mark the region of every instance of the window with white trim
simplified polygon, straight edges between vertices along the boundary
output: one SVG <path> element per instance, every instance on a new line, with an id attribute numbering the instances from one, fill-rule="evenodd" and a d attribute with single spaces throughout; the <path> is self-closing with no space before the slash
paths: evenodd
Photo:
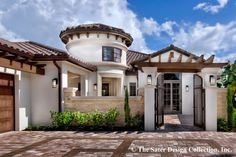
<path id="1" fill-rule="evenodd" d="M 111 47 L 103 46 L 102 51 L 102 60 L 105 61 L 109 61 L 116 62 L 120 63 L 121 61 L 121 56 L 122 52 L 121 54 L 121 49 L 113 47 Z"/>
<path id="2" fill-rule="evenodd" d="M 136 83 L 134 82 L 130 82 L 129 85 L 129 91 L 130 89 L 129 93 L 130 91 L 130 96 L 136 96 Z"/>

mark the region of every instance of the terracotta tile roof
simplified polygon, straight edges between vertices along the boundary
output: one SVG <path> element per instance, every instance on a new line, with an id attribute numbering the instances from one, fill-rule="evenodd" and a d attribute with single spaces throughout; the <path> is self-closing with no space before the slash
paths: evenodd
<path id="1" fill-rule="evenodd" d="M 25 41 L 27 42 L 15 42 L 15 44 L 19 47 L 20 47 L 26 51 L 28 51 L 33 54 L 36 55 L 43 55 L 47 56 L 56 55 L 63 55 L 67 53 L 66 51 L 61 50 L 48 46 L 38 43 L 30 41 Z"/>
<path id="2" fill-rule="evenodd" d="M 18 42 L 11 42 L 0 38 L 0 50 L 9 52 L 14 53 L 22 57 L 26 57 L 29 58 L 34 61 L 52 61 L 54 60 L 67 61 L 82 67 L 91 71 L 96 71 L 96 66 L 85 62 L 79 59 L 72 56 L 65 51 L 58 49 L 42 44 L 35 42 L 30 41 Z"/>
<path id="3" fill-rule="evenodd" d="M 0 50 L 2 51 L 6 51 L 11 50 L 11 54 L 12 53 L 25 57 L 27 57 L 32 58 L 33 56 L 33 54 L 24 49 L 23 49 L 16 44 L 15 42 L 11 42 L 7 40 L 0 38 Z"/>
<path id="4" fill-rule="evenodd" d="M 149 55 L 141 52 L 130 50 L 127 52 L 127 59 L 126 57 L 127 62 L 127 65 L 129 65 L 133 62 L 148 56 Z"/>
<path id="5" fill-rule="evenodd" d="M 68 42 L 68 38 L 72 35 L 84 33 L 108 33 L 117 35 L 121 36 L 121 37 L 126 39 L 126 45 L 129 46 L 132 44 L 133 40 L 132 36 L 128 33 L 127 33 L 122 29 L 107 25 L 99 23 L 95 23 L 91 24 L 83 24 L 76 26 L 72 27 L 68 27 L 64 30 L 61 31 L 60 35 L 59 35 L 62 41 L 66 44 Z"/>

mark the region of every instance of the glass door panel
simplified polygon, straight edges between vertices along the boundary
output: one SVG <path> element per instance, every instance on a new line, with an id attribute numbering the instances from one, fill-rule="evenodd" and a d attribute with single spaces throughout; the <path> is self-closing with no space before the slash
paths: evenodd
<path id="1" fill-rule="evenodd" d="M 171 111 L 171 83 L 164 83 L 164 111 L 167 113 Z"/>
<path id="2" fill-rule="evenodd" d="M 166 81 L 164 84 L 164 109 L 165 113 L 177 113 L 181 112 L 181 83 L 178 81 Z"/>
<path id="3" fill-rule="evenodd" d="M 173 94 L 172 99 L 173 105 L 172 110 L 174 111 L 178 111 L 176 112 L 180 111 L 180 83 L 172 83 L 172 96 Z"/>

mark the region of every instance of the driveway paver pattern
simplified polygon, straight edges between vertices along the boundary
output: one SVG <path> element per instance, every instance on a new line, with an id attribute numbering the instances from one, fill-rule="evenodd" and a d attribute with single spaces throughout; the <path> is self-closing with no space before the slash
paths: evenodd
<path id="1" fill-rule="evenodd" d="M 236 133 L 216 132 L 148 132 L 70 132 L 62 131 L 64 132 L 55 131 L 57 132 L 24 131 L 20 132 L 11 132 L 0 134 L 0 156 L 7 157 L 11 156 L 18 157 L 32 157 L 36 156 L 49 157 L 69 157 L 76 156 L 81 157 L 85 156 L 92 157 L 133 157 L 146 156 L 144 157 L 174 156 L 179 157 L 186 156 L 236 156 Z"/>

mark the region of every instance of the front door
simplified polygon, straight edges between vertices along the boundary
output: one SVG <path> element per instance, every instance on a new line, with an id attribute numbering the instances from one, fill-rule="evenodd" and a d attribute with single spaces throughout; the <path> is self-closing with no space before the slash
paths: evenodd
<path id="1" fill-rule="evenodd" d="M 3 132 L 10 131 L 14 130 L 14 76 L 12 75 L 4 74 L 0 73 L 0 132 Z"/>
<path id="2" fill-rule="evenodd" d="M 168 81 L 164 81 L 164 112 L 167 113 L 181 113 L 181 82 L 178 80 L 166 80 Z"/>
<path id="3" fill-rule="evenodd" d="M 154 96 L 155 100 L 155 126 L 156 128 L 162 126 L 164 123 L 164 103 L 163 99 L 164 91 L 163 83 L 164 79 L 163 74 L 159 74 L 157 81 L 157 86 L 155 90 Z"/>
<path id="4" fill-rule="evenodd" d="M 193 110 L 194 114 L 194 125 L 202 128 L 205 129 L 205 92 L 203 88 L 203 83 L 202 78 L 198 75 L 194 75 L 194 112 Z"/>
<path id="5" fill-rule="evenodd" d="M 103 83 L 102 86 L 102 96 L 109 96 L 109 83 Z"/>

